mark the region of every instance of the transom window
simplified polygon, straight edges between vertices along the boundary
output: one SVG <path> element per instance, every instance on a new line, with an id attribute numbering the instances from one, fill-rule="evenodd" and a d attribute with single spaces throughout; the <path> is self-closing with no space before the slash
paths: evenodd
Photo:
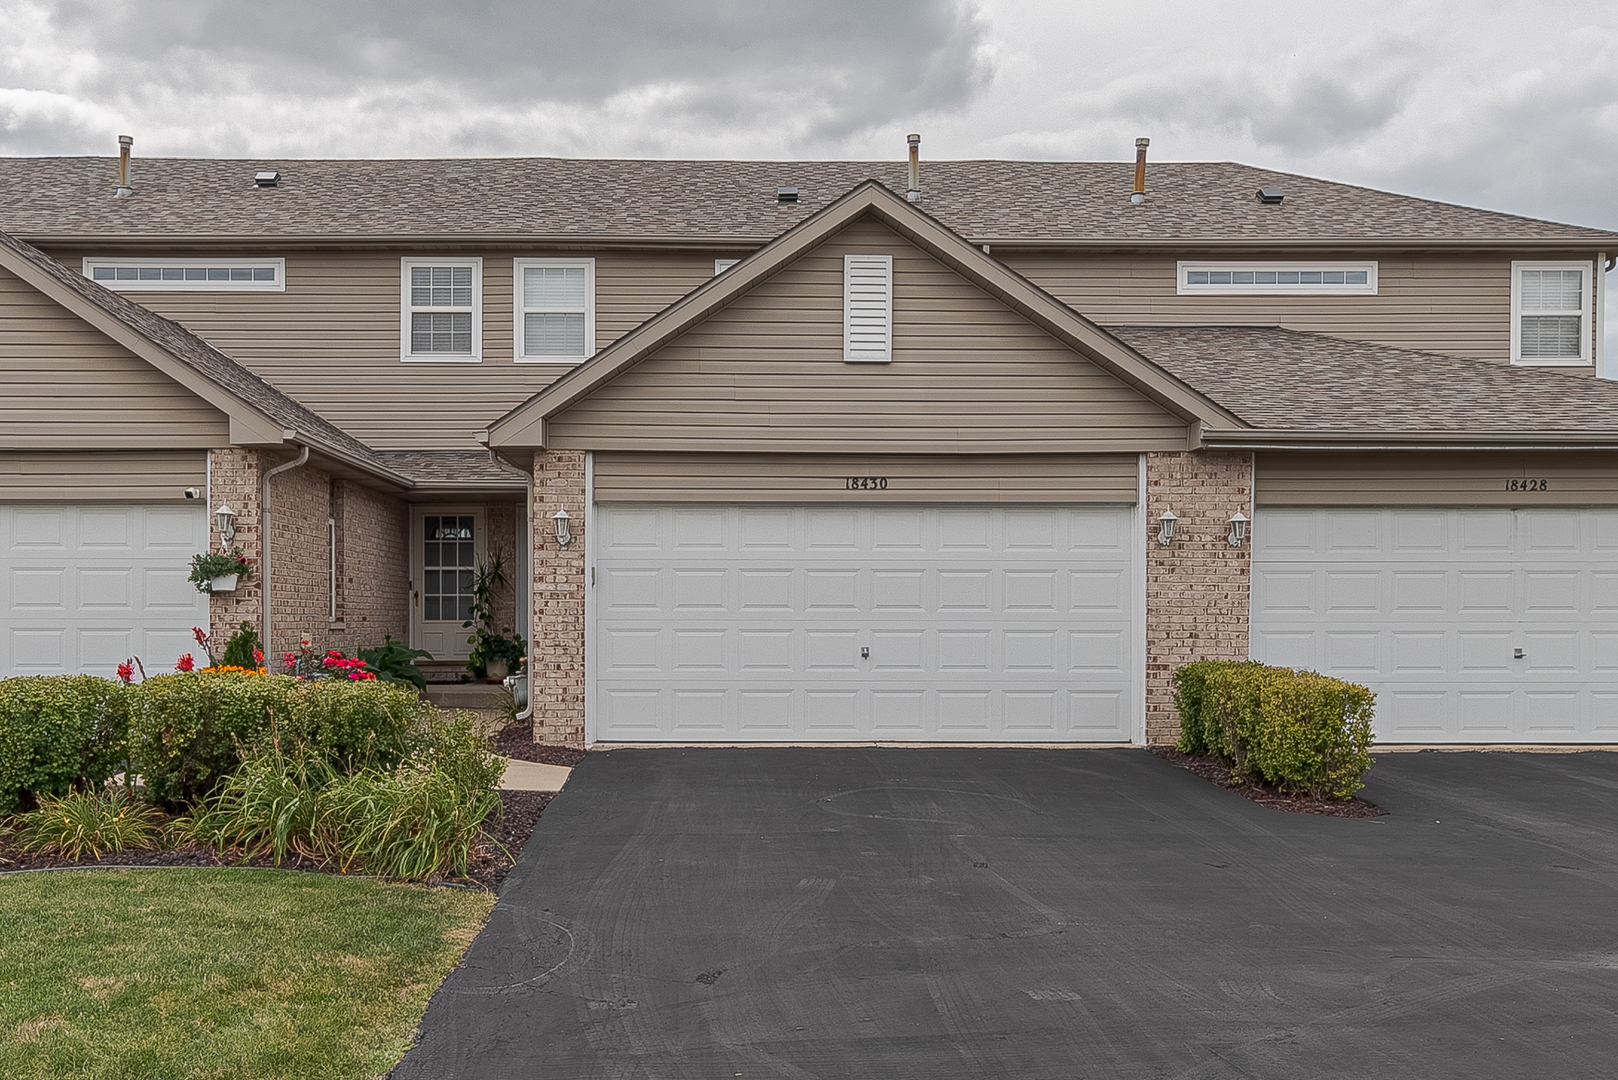
<path id="1" fill-rule="evenodd" d="M 1580 365 L 1590 362 L 1591 335 L 1588 320 L 1591 307 L 1590 281 L 1593 265 L 1588 263 L 1548 263 L 1514 262 L 1513 267 L 1513 294 L 1512 358 L 1514 362 L 1527 364 Z"/>
<path id="2" fill-rule="evenodd" d="M 429 516 L 424 517 L 422 602 L 424 606 L 423 618 L 430 621 L 465 621 L 471 617 L 476 559 L 475 518 L 469 515 L 446 516 Z"/>
<path id="3" fill-rule="evenodd" d="M 594 259 L 519 259 L 514 261 L 516 329 L 516 357 L 518 361 L 578 362 L 594 353 Z"/>
<path id="4" fill-rule="evenodd" d="M 1295 263 L 1221 262 L 1178 262 L 1177 267 L 1177 293 L 1182 294 L 1212 293 L 1233 295 L 1248 294 L 1298 295 L 1374 295 L 1377 291 L 1377 266 L 1375 262 L 1353 263 L 1326 262 Z"/>
<path id="5" fill-rule="evenodd" d="M 481 260 L 432 261 L 405 259 L 403 263 L 402 327 L 402 359 L 421 361 L 475 361 L 481 358 Z"/>
<path id="6" fill-rule="evenodd" d="M 120 291 L 284 291 L 285 259 L 134 259 L 84 258 L 83 273 L 94 281 Z"/>

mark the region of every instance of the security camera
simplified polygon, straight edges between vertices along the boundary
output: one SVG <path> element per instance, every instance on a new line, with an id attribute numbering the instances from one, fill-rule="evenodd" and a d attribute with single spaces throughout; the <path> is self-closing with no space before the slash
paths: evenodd
<path id="1" fill-rule="evenodd" d="M 194 487 L 190 487 L 183 490 L 184 497 L 188 500 L 195 500 L 201 498 L 201 493 L 200 489 Z"/>

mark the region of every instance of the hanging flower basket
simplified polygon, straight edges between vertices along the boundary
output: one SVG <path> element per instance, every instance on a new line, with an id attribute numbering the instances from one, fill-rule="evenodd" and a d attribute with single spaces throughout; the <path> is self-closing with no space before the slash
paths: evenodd
<path id="1" fill-rule="evenodd" d="M 253 567 L 240 550 L 236 549 L 229 554 L 206 553 L 194 555 L 188 579 L 198 591 L 204 593 L 233 591 L 239 582 L 252 581 Z"/>

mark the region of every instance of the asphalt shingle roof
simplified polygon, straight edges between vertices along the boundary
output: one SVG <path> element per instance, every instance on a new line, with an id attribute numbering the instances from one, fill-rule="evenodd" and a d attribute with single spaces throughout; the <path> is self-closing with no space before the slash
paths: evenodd
<path id="1" fill-rule="evenodd" d="M 748 244 L 772 238 L 869 178 L 901 193 L 907 188 L 904 162 L 507 159 L 317 160 L 141 159 L 132 166 L 133 198 L 113 200 L 117 166 L 113 158 L 0 158 L 0 227 L 36 242 L 65 237 L 142 238 L 207 237 L 467 237 L 737 240 Z M 1077 243 L 1311 241 L 1614 242 L 1615 233 L 1436 202 L 1229 162 L 1158 162 L 1149 166 L 1147 202 L 1131 206 L 1131 162 L 924 161 L 922 208 L 973 242 L 1070 241 Z M 1254 194 L 1259 187 L 1281 187 L 1287 196 L 1280 206 L 1259 205 Z M 264 168 L 281 172 L 281 187 L 257 189 L 252 176 Z M 778 205 L 777 186 L 797 186 L 802 202 Z"/>
<path id="2" fill-rule="evenodd" d="M 526 482 L 529 475 L 501 461 L 493 460 L 487 450 L 452 451 L 378 451 L 377 456 L 396 472 L 418 481 L 450 483 L 499 481 L 520 484 Z"/>
<path id="3" fill-rule="evenodd" d="M 1161 367 L 1258 429 L 1358 431 L 1412 434 L 1447 432 L 1514 434 L 1530 431 L 1611 434 L 1618 431 L 1618 384 L 1562 370 L 1505 365 L 1274 328 L 1218 327 L 1113 327 L 1111 332 Z"/>

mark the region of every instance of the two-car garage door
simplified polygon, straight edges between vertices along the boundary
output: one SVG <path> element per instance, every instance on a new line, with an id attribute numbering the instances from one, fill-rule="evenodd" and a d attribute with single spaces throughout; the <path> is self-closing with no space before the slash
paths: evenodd
<path id="1" fill-rule="evenodd" d="M 831 742 L 872 740 L 987 742 L 1128 742 L 1136 713 L 1133 506 L 928 507 L 602 505 L 597 508 L 591 705 L 594 739 L 612 742 Z"/>
<path id="2" fill-rule="evenodd" d="M 1377 737 L 1393 743 L 1573 743 L 1618 741 L 1618 509 L 1584 508 L 1475 509 L 1261 508 L 1254 530 L 1252 654 L 1265 662 L 1315 669 L 1377 689 Z"/>
<path id="3" fill-rule="evenodd" d="M 86 672 L 111 677 L 118 663 L 131 656 L 141 656 L 149 671 L 168 670 L 179 655 L 196 650 L 190 629 L 207 624 L 208 600 L 187 582 L 191 555 L 208 547 L 208 524 L 205 507 L 96 504 L 0 505 L 0 610 L 5 616 L 0 637 L 0 676 Z"/>

